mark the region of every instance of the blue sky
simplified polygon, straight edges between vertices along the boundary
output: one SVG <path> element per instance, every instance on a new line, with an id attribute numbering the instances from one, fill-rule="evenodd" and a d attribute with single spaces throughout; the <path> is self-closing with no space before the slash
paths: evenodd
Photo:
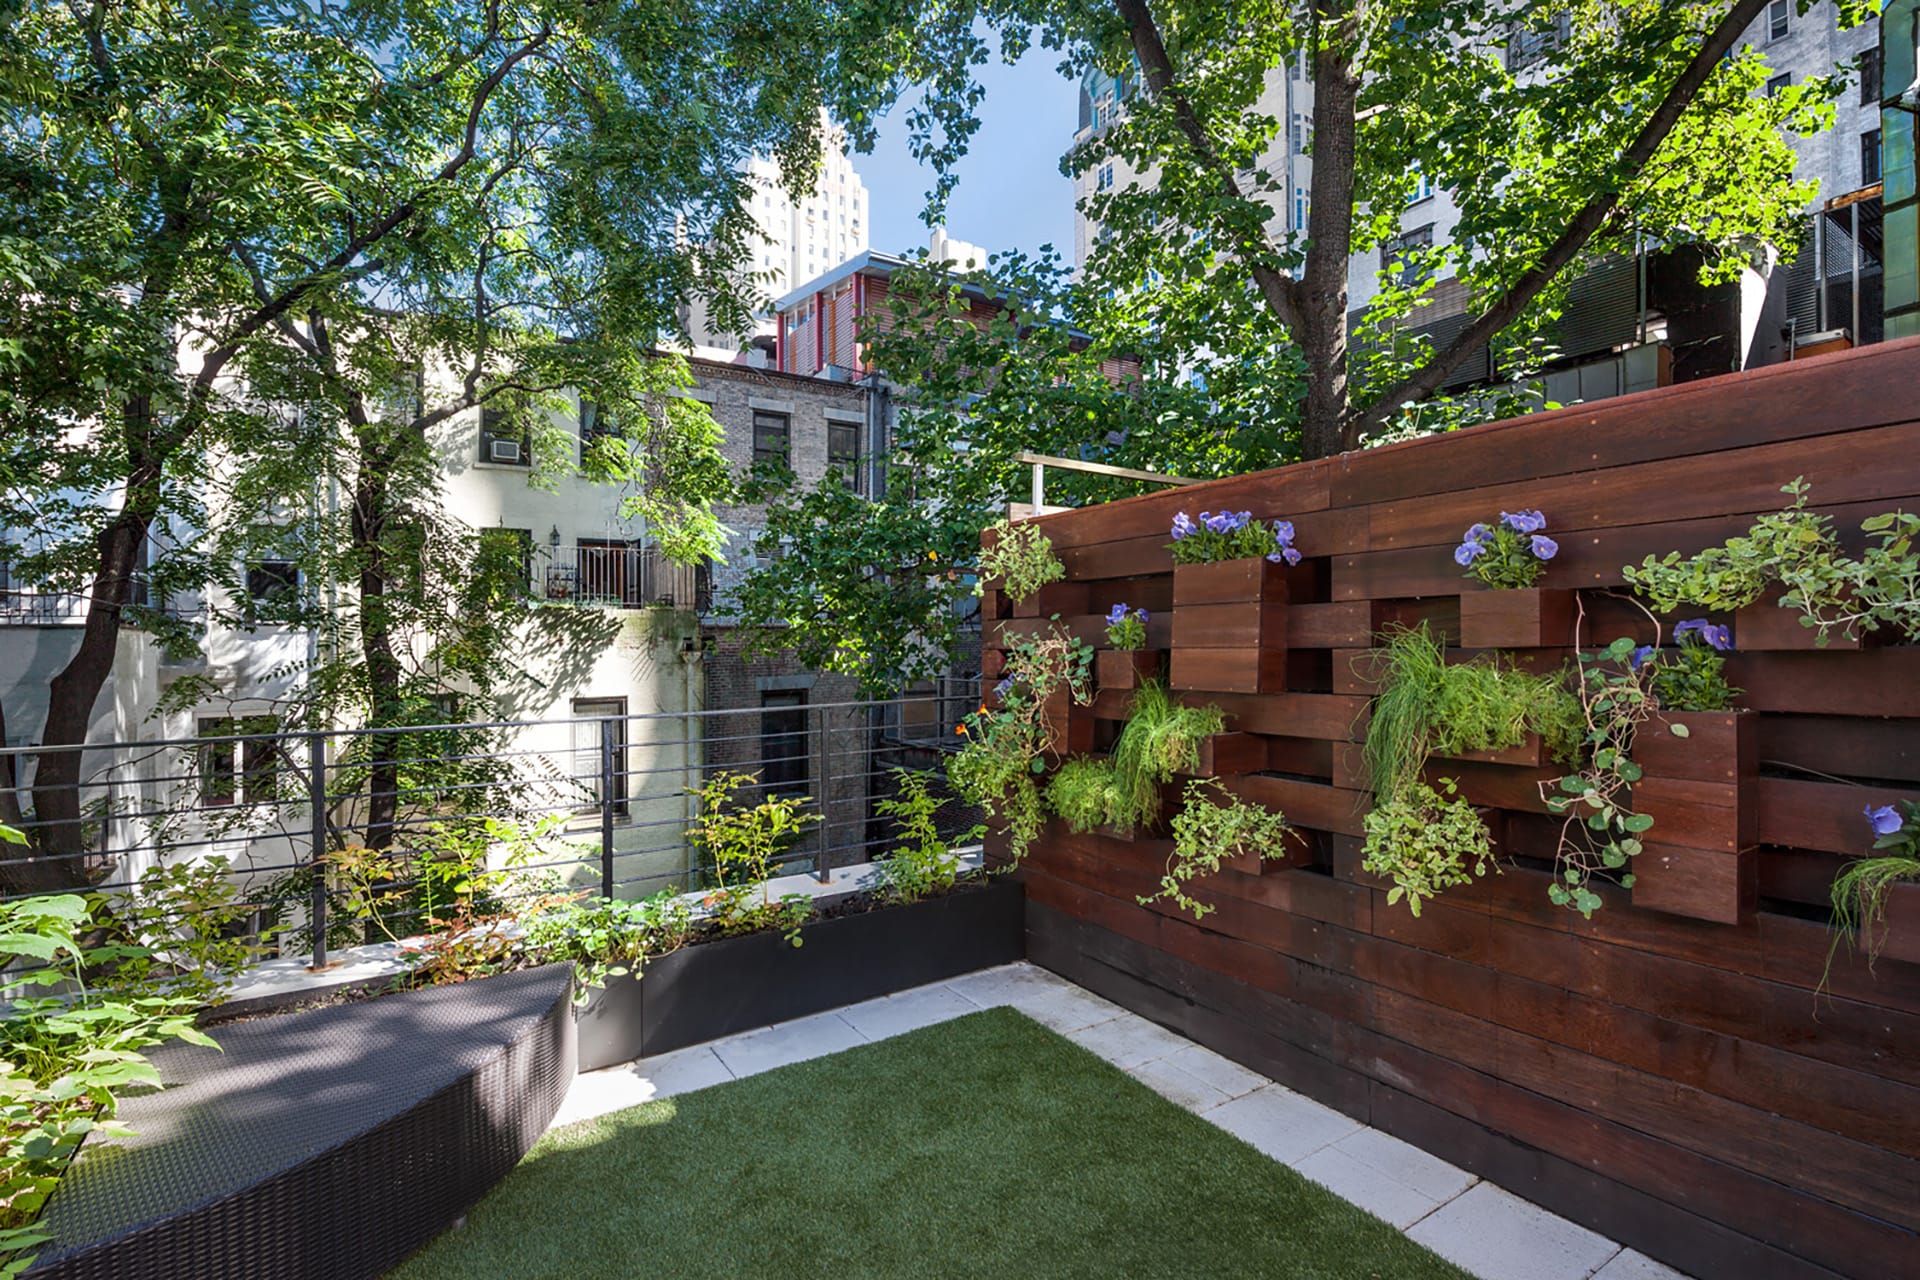
<path id="1" fill-rule="evenodd" d="M 1032 253 L 1049 241 L 1070 259 L 1072 251 L 1073 185 L 1057 170 L 1060 157 L 1070 147 L 1077 122 L 1077 84 L 1056 74 L 1060 53 L 1035 47 L 1010 68 L 996 57 L 978 72 L 987 94 L 980 108 L 981 124 L 958 171 L 959 181 L 946 218 L 949 235 L 994 251 L 1017 247 Z M 926 247 L 928 230 L 919 219 L 933 171 L 919 167 L 906 148 L 906 103 L 883 119 L 873 154 L 853 156 L 853 163 L 869 189 L 872 245 L 878 250 L 896 253 Z"/>

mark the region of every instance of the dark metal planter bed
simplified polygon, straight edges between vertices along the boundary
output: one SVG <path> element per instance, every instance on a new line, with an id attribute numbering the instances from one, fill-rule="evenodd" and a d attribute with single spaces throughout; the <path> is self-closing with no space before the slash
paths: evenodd
<path id="1" fill-rule="evenodd" d="M 83 1153 L 49 1202 L 41 1223 L 54 1237 L 28 1275 L 34 1280 L 344 1280 L 378 1276 L 457 1220 L 521 1159 L 551 1122 L 576 1072 L 570 965 L 554 966 L 331 1007 L 225 1024 L 214 1029 L 221 1052 L 176 1044 L 153 1055 L 168 1088 L 127 1099 L 121 1115 L 139 1136 Z"/>
<path id="2" fill-rule="evenodd" d="M 668 1051 L 1025 958 L 1024 889 L 1017 880 L 1001 877 L 933 899 L 822 919 L 802 930 L 803 946 L 791 947 L 779 934 L 761 933 L 697 944 L 648 962 L 641 978 L 616 978 L 592 995 L 578 1023 L 580 1070 L 589 1070 Z"/>

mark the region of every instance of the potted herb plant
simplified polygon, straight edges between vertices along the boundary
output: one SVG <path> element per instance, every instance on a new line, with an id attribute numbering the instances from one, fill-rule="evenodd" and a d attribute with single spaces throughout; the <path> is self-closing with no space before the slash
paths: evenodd
<path id="1" fill-rule="evenodd" d="M 1827 964 L 1830 970 L 1834 950 L 1842 944 L 1863 944 L 1870 963 L 1883 956 L 1920 964 L 1920 804 L 1904 799 L 1895 804 L 1863 807 L 1873 840 L 1870 852 L 1849 862 L 1831 886 L 1834 937 Z"/>
<path id="2" fill-rule="evenodd" d="M 1287 653 L 1286 631 L 1287 569 L 1302 562 L 1291 521 L 1255 521 L 1249 512 L 1201 512 L 1197 521 L 1184 511 L 1177 514 L 1171 526 L 1174 581 L 1172 688 L 1231 692 L 1275 692 L 1284 688 Z"/>
<path id="3" fill-rule="evenodd" d="M 1631 891 L 1635 905 L 1720 923 L 1736 923 L 1756 910 L 1758 889 L 1757 836 L 1758 716 L 1733 705 L 1740 692 L 1725 679 L 1725 654 L 1734 649 L 1730 629 L 1701 618 L 1675 624 L 1672 647 L 1643 646 L 1632 652 L 1631 666 L 1644 677 L 1650 696 L 1648 715 L 1633 738 L 1632 757 L 1640 775 L 1632 784 L 1633 809 L 1651 822 L 1651 831 L 1635 861 Z"/>
<path id="4" fill-rule="evenodd" d="M 1491 590 L 1461 594 L 1460 645 L 1474 649 L 1563 647 L 1573 644 L 1576 610 L 1573 590 L 1538 587 L 1537 583 L 1559 551 L 1558 543 L 1546 533 L 1547 519 L 1539 509 L 1500 513 L 1498 522 L 1471 525 L 1454 553 L 1454 560 L 1466 570 L 1465 577 L 1479 581 Z"/>
<path id="5" fill-rule="evenodd" d="M 1033 618 L 1085 612 L 1087 585 L 1065 582 L 1066 570 L 1046 535 L 1033 523 L 1001 521 L 986 530 L 979 559 L 976 592 L 981 595 L 983 620 L 993 620 L 1007 616 Z"/>
<path id="6" fill-rule="evenodd" d="M 1305 864 L 1311 852 L 1308 845 L 1282 814 L 1229 793 L 1216 779 L 1189 781 L 1179 811 L 1172 820 L 1173 848 L 1156 894 L 1136 898 L 1143 907 L 1165 900 L 1201 920 L 1215 908 L 1193 897 L 1188 888 L 1193 880 L 1228 867 L 1248 875 Z"/>
<path id="7" fill-rule="evenodd" d="M 1144 608 L 1131 608 L 1123 602 L 1114 605 L 1106 619 L 1106 636 L 1109 647 L 1096 652 L 1096 681 L 1099 688 L 1123 690 L 1137 688 L 1145 681 L 1158 677 L 1164 658 L 1163 651 L 1147 649 L 1149 612 Z"/>

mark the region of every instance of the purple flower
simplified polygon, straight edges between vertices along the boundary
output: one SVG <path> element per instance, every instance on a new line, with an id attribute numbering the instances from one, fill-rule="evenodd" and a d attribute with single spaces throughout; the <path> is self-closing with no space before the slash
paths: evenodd
<path id="1" fill-rule="evenodd" d="M 1289 566 L 1298 565 L 1302 559 L 1302 553 L 1290 545 L 1283 548 L 1280 553 Z"/>
<path id="2" fill-rule="evenodd" d="M 1483 544 L 1472 541 L 1462 542 L 1453 555 L 1456 563 L 1462 566 L 1470 566 L 1477 558 L 1486 553 L 1487 549 Z"/>
<path id="3" fill-rule="evenodd" d="M 1126 619 L 1128 608 L 1124 603 L 1114 605 L 1107 618 L 1108 626 L 1118 625 Z"/>
<path id="4" fill-rule="evenodd" d="M 1542 534 L 1535 534 L 1531 537 L 1530 544 L 1533 555 L 1543 561 L 1551 560 L 1557 555 L 1559 548 L 1557 543 L 1552 539 Z"/>
<path id="5" fill-rule="evenodd" d="M 1202 522 L 1208 530 L 1216 534 L 1223 535 L 1231 531 L 1236 527 L 1232 522 L 1233 517 L 1229 513 L 1223 512 L 1210 515 L 1203 511 L 1202 516 Z"/>
<path id="6" fill-rule="evenodd" d="M 1877 837 L 1884 837 L 1899 833 L 1905 825 L 1905 821 L 1892 805 L 1875 808 L 1868 806 L 1863 811 Z"/>
<path id="7" fill-rule="evenodd" d="M 1543 530 L 1547 523 L 1543 514 L 1537 510 L 1524 510 L 1517 512 L 1501 512 L 1501 519 L 1510 529 L 1522 534 L 1532 534 Z"/>
<path id="8" fill-rule="evenodd" d="M 1196 525 L 1186 512 L 1180 511 L 1174 518 L 1171 531 L 1173 539 L 1178 541 L 1198 531 Z"/>
<path id="9" fill-rule="evenodd" d="M 1292 543 L 1296 535 L 1293 523 L 1289 521 L 1276 521 L 1274 527 L 1275 537 L 1278 544 L 1284 545 Z"/>
<path id="10" fill-rule="evenodd" d="M 994 693 L 996 697 L 1004 698 L 1013 685 L 1013 678 L 1010 676 L 1003 679 L 994 686 Z"/>
<path id="11" fill-rule="evenodd" d="M 1485 545 L 1493 538 L 1493 528 L 1485 523 L 1476 523 L 1466 533 L 1464 538 L 1466 542 Z"/>
<path id="12" fill-rule="evenodd" d="M 1652 659 L 1657 652 L 1656 645 L 1644 645 L 1635 649 L 1632 654 L 1630 664 L 1631 668 L 1636 671 Z"/>
<path id="13" fill-rule="evenodd" d="M 1724 652 L 1732 649 L 1733 645 L 1730 629 L 1723 625 L 1715 626 L 1704 618 L 1681 621 L 1675 625 L 1673 634 L 1676 641 L 1681 641 L 1690 635 L 1697 635 L 1700 640 L 1718 651 Z"/>
<path id="14" fill-rule="evenodd" d="M 1140 608 L 1134 611 L 1138 619 L 1143 625 L 1147 623 L 1149 619 L 1149 613 L 1145 608 Z"/>

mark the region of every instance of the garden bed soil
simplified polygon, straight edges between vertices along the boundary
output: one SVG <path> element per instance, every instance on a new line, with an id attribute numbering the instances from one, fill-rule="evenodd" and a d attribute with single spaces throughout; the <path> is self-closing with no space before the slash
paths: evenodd
<path id="1" fill-rule="evenodd" d="M 801 946 L 793 947 L 776 931 L 701 941 L 647 962 L 643 975 L 616 977 L 590 993 L 578 1021 L 579 1067 L 584 1071 L 654 1055 L 1025 958 L 1024 887 L 1013 879 L 999 877 L 963 884 L 950 893 L 909 904 L 884 904 L 870 894 L 851 895 L 826 903 L 801 933 Z"/>

